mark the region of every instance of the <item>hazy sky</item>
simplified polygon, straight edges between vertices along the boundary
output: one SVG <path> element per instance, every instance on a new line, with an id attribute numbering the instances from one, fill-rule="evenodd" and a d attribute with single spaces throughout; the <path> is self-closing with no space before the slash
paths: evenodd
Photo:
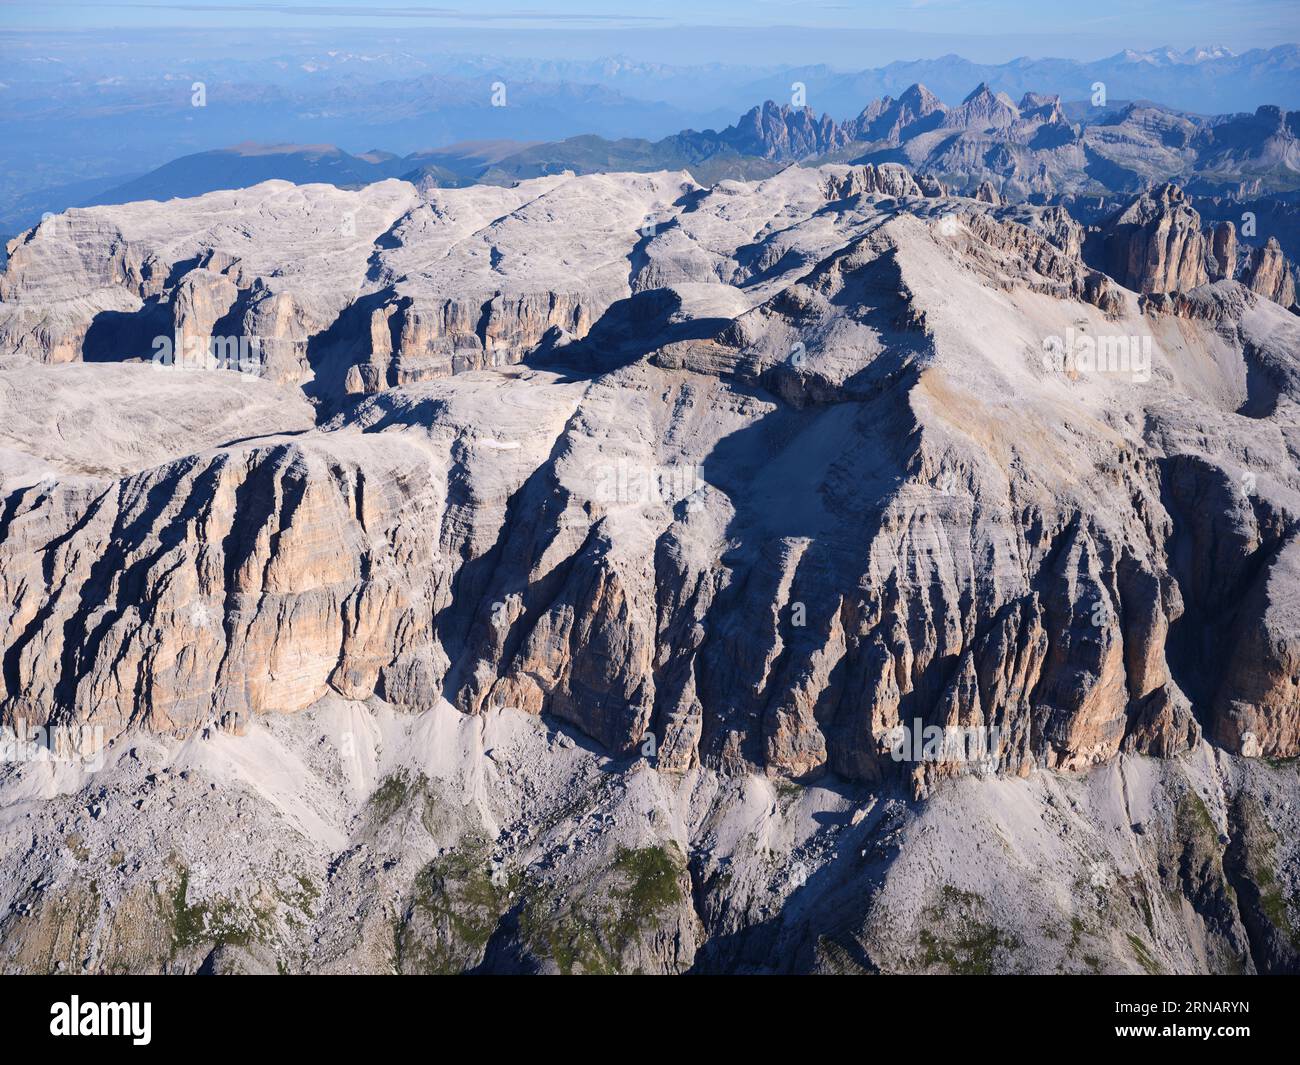
<path id="1" fill-rule="evenodd" d="M 1015 2 L 1004 0 L 895 0 L 853 3 L 848 0 L 641 0 L 476 0 L 465 4 L 360 3 L 355 0 L 316 0 L 310 3 L 178 2 L 139 0 L 135 3 L 0 0 L 0 27 L 39 29 L 250 27 L 344 31 L 349 28 L 424 29 L 451 48 L 490 50 L 495 37 L 515 53 L 526 40 L 535 55 L 569 56 L 619 53 L 670 62 L 781 62 L 823 61 L 854 68 L 954 51 L 979 61 L 1003 61 L 1020 55 L 1094 58 L 1128 48 L 1221 44 L 1237 50 L 1300 41 L 1300 0 L 1089 0 L 1085 3 Z"/>

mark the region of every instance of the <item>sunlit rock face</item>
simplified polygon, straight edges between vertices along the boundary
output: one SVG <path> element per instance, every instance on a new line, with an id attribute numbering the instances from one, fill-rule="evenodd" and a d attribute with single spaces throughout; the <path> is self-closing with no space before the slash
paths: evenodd
<path id="1" fill-rule="evenodd" d="M 1296 319 L 1256 292 L 1278 288 L 1267 252 L 1249 267 L 1250 285 L 1209 281 L 1207 265 L 1236 255 L 1227 233 L 1207 235 L 1172 185 L 1135 201 L 1107 232 L 1111 277 L 1081 261 L 1082 234 L 1061 211 L 928 195 L 900 167 L 830 167 L 704 189 L 675 174 L 544 178 L 505 188 L 416 191 L 395 181 L 352 192 L 278 182 L 192 200 L 71 211 L 24 238 L 5 276 L 0 316 L 14 354 L 47 363 L 93 358 L 117 421 L 157 418 L 147 382 L 184 380 L 185 416 L 202 422 L 216 371 L 142 364 L 149 350 L 88 348 L 160 322 L 179 346 L 227 331 L 264 343 L 238 387 L 263 404 L 316 408 L 254 433 L 229 432 L 186 454 L 111 456 L 114 476 L 96 476 L 26 440 L 54 473 L 8 494 L 0 544 L 4 716 L 14 721 L 70 720 L 183 734 L 222 716 L 296 713 L 330 693 L 420 709 L 445 698 L 467 714 L 507 705 L 569 721 L 614 752 L 655 740 L 659 767 L 879 780 L 898 769 L 891 750 L 900 725 L 996 729 L 999 770 L 1082 769 L 1129 749 L 1169 756 L 1200 737 L 1281 757 L 1298 753 L 1290 659 L 1295 620 L 1280 593 L 1292 544 L 1295 470 L 1273 443 L 1294 418 Z M 918 768 L 916 789 L 949 770 L 941 759 Z"/>
<path id="2" fill-rule="evenodd" d="M 1229 228 L 1202 229 L 1173 190 L 1153 192 L 1121 226 L 1088 232 L 1061 209 L 1002 204 L 995 189 L 968 200 L 890 164 L 791 169 L 763 182 L 697 186 L 686 174 L 559 176 L 502 187 L 426 191 L 390 181 L 354 192 L 279 182 L 187 200 L 72 211 L 21 237 L 0 286 L 0 726 L 97 736 L 94 769 L 21 762 L 0 767 L 0 835 L 0 968 L 9 971 L 631 972 L 1295 971 L 1294 942 L 1261 884 L 1291 883 L 1298 830 L 1292 757 L 1300 752 L 1295 437 L 1300 320 L 1283 308 L 1273 252 L 1243 252 Z M 1002 122 L 1004 100 L 975 98 L 963 121 Z M 1099 238 L 1119 252 L 1113 272 L 1094 253 Z"/>

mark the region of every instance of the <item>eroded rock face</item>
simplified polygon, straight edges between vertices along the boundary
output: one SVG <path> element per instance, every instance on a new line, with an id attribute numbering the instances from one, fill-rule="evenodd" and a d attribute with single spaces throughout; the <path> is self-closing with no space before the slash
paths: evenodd
<path id="1" fill-rule="evenodd" d="M 613 753 L 652 747 L 660 769 L 908 781 L 916 792 L 968 770 L 1084 769 L 1127 750 L 1169 756 L 1198 742 L 1198 717 L 1216 741 L 1278 755 L 1297 754 L 1289 615 L 1266 582 L 1288 579 L 1273 557 L 1291 537 L 1295 472 L 1281 456 L 1256 476 L 1252 512 L 1196 502 L 1241 475 L 1236 465 L 1293 419 L 1295 318 L 1228 280 L 1212 317 L 1153 314 L 1077 258 L 1078 233 L 1050 210 L 1001 221 L 986 203 L 925 199 L 903 172 L 841 166 L 686 192 L 672 175 L 545 179 L 510 189 L 443 190 L 406 216 L 379 255 L 375 294 L 342 313 L 370 354 L 346 364 L 350 333 L 299 337 L 312 301 L 233 279 L 248 261 L 209 259 L 177 292 L 177 321 L 200 332 L 238 313 L 285 325 L 278 377 L 307 362 L 320 389 L 332 364 L 340 392 L 375 393 L 329 417 L 338 395 L 322 394 L 320 426 L 285 438 L 237 439 L 118 477 L 29 482 L 8 494 L 0 514 L 1 706 L 6 722 L 71 721 L 188 735 L 210 722 L 298 712 L 331 695 L 426 710 L 444 698 L 469 715 L 507 706 L 573 723 Z M 551 217 L 601 197 L 587 230 L 628 257 L 587 271 L 581 299 L 497 295 L 470 325 L 481 270 L 521 278 Z M 414 275 L 438 276 L 449 253 L 469 265 L 470 296 L 424 333 Z M 1065 336 L 1135 337 L 1132 365 L 1053 361 Z M 949 736 L 997 736 L 986 756 L 911 756 L 904 734 L 928 728 Z M 632 223 L 658 202 L 672 218 L 642 232 Z M 1201 528 L 1207 514 L 1241 512 L 1240 526 Z M 1211 650 L 1230 635 L 1232 664 Z"/>
<path id="2" fill-rule="evenodd" d="M 922 194 L 928 197 L 946 197 L 950 191 L 944 183 L 932 175 L 924 174 L 919 174 L 915 177 Z"/>
<path id="3" fill-rule="evenodd" d="M 1285 307 L 1292 307 L 1296 302 L 1295 284 L 1290 265 L 1275 237 L 1270 237 L 1264 247 L 1251 249 L 1242 273 L 1243 280 L 1253 291 Z"/>
<path id="4" fill-rule="evenodd" d="M 1237 268 L 1237 242 L 1235 226 L 1230 222 L 1223 222 L 1214 227 L 1211 234 L 1209 251 L 1212 261 L 1211 274 L 1216 279 L 1231 279 L 1235 276 Z"/>
<path id="5" fill-rule="evenodd" d="M 1264 247 L 1244 248 L 1238 242 L 1235 226 L 1228 220 L 1202 230 L 1200 216 L 1177 185 L 1167 184 L 1139 196 L 1106 223 L 1094 240 L 1091 259 L 1122 284 L 1144 294 L 1185 293 L 1208 282 L 1239 277 L 1251 290 L 1289 309 L 1296 302 L 1292 268 L 1276 239 L 1271 236 Z"/>
<path id="6" fill-rule="evenodd" d="M 824 113 L 819 119 L 810 108 L 779 105 L 767 100 L 763 105 L 753 108 L 739 119 L 728 131 L 731 143 L 741 152 L 767 159 L 794 160 L 827 154 L 850 142 L 851 136 Z"/>
<path id="7" fill-rule="evenodd" d="M 33 762 L 0 766 L 0 806 L 20 809 L 0 850 L 0 970 L 582 972 L 1292 971 L 1296 824 L 1295 775 L 1271 761 L 1300 754 L 1299 471 L 1290 448 L 1300 391 L 1300 319 L 1236 279 L 1139 296 L 1081 259 L 1082 230 L 1062 211 L 925 194 L 898 168 L 834 166 L 701 190 L 670 174 L 545 179 L 510 189 L 445 190 L 416 203 L 392 187 L 386 215 L 366 193 L 246 190 L 252 217 L 296 223 L 222 249 L 200 202 L 168 204 L 137 259 L 174 244 L 182 260 L 86 280 L 91 303 L 181 334 L 275 334 L 260 374 L 167 368 L 139 360 L 61 363 L 61 336 L 21 322 L 72 323 L 83 309 L 47 299 L 59 271 L 100 267 L 32 237 L 2 303 L 11 347 L 0 367 L 0 723 L 99 726 L 111 741 L 95 774 Z M 354 238 L 325 227 L 316 261 L 289 246 L 320 206 L 358 206 Z M 97 220 L 94 234 L 142 226 L 131 205 Z"/>
<path id="8" fill-rule="evenodd" d="M 1296 540 L 1286 540 L 1251 587 L 1249 605 L 1237 627 L 1232 663 L 1217 696 L 1216 737 L 1230 749 L 1252 756 L 1289 757 L 1300 743 L 1300 662 L 1297 658 L 1296 636 L 1300 633 L 1300 615 L 1297 602 Z"/>
<path id="9" fill-rule="evenodd" d="M 832 177 L 828 186 L 831 198 L 842 199 L 861 194 L 877 194 L 894 197 L 925 195 L 908 171 L 899 165 L 882 164 L 879 168 L 872 164 L 854 167 L 844 177 Z"/>
<path id="10" fill-rule="evenodd" d="M 1138 197 L 1109 223 L 1104 232 L 1106 271 L 1127 287 L 1142 293 L 1157 293 L 1188 290 L 1209 281 L 1206 267 L 1207 245 L 1200 224 L 1200 216 L 1188 203 L 1180 187 L 1166 183 Z"/>
<path id="11" fill-rule="evenodd" d="M 228 277 L 207 269 L 196 269 L 186 274 L 177 287 L 171 302 L 173 321 L 173 341 L 179 351 L 184 351 L 198 344 L 205 350 L 210 346 L 209 341 L 215 334 L 220 320 L 229 313 L 239 295 L 239 289 Z"/>

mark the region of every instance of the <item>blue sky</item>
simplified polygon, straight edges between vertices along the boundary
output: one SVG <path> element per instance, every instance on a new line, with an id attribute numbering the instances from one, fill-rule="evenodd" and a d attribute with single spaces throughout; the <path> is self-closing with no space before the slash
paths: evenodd
<path id="1" fill-rule="evenodd" d="M 1289 0 L 1098 0 L 1072 4 L 1013 2 L 1004 0 L 894 0 L 866 4 L 847 0 L 660 0 L 629 3 L 618 0 L 475 0 L 471 3 L 367 3 L 350 0 L 257 3 L 253 2 L 138 0 L 134 2 L 0 1 L 0 26 L 11 29 L 169 28 L 178 27 L 343 30 L 353 27 L 442 31 L 452 44 L 461 39 L 490 40 L 492 33 L 532 32 L 536 54 L 572 54 L 576 51 L 643 53 L 637 57 L 696 62 L 707 57 L 721 27 L 740 31 L 734 42 L 766 63 L 778 57 L 784 41 L 793 62 L 808 62 L 820 39 L 828 61 L 855 66 L 955 52 L 984 61 L 1001 61 L 1023 55 L 1093 58 L 1128 48 L 1222 44 L 1237 50 L 1300 41 L 1300 2 Z M 697 35 L 699 56 L 689 56 L 692 34 Z M 783 26 L 805 31 L 782 38 Z M 852 62 L 855 50 L 863 53 L 861 62 Z"/>
<path id="2" fill-rule="evenodd" d="M 80 26 L 230 26 L 371 25 L 592 27 L 666 25 L 843 27 L 980 34 L 1039 32 L 1067 34 L 1079 32 L 1148 33 L 1163 41 L 1168 34 L 1190 35 L 1200 42 L 1245 31 L 1260 34 L 1258 44 L 1270 43 L 1264 35 L 1295 34 L 1300 6 L 1293 0 L 1094 0 L 1070 5 L 1003 0 L 900 0 L 866 3 L 843 0 L 663 0 L 635 3 L 612 0 L 475 0 L 471 3 L 380 3 L 361 0 L 314 0 L 259 3 L 254 0 L 137 0 L 121 3 L 110 0 L 3 0 L 0 15 L 6 25 L 69 28 Z"/>

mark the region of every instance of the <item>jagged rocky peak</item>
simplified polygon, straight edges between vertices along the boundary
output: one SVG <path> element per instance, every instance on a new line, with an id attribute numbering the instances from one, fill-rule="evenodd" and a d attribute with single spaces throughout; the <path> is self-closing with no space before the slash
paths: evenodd
<path id="1" fill-rule="evenodd" d="M 1104 226 L 1105 269 L 1123 285 L 1141 293 L 1154 293 L 1189 290 L 1209 281 L 1207 262 L 1208 246 L 1197 211 L 1190 205 L 1182 188 L 1172 183 L 1165 183 L 1137 196 Z"/>
<path id="2" fill-rule="evenodd" d="M 1061 109 L 1060 98 L 1059 94 L 1050 94 L 1031 92 L 1025 92 L 1017 106 L 1023 117 L 1040 117 L 1050 120 L 1064 120 L 1064 114 Z"/>
<path id="3" fill-rule="evenodd" d="M 897 100 L 887 96 L 871 103 L 846 128 L 855 140 L 896 144 L 905 138 L 917 135 L 937 127 L 947 109 L 940 99 L 918 82 L 905 90 Z"/>
<path id="4" fill-rule="evenodd" d="M 1008 96 L 1003 93 L 993 91 L 988 84 L 982 82 L 964 99 L 961 105 L 946 112 L 942 124 L 943 128 L 973 130 L 1004 129 L 1010 127 L 1021 118 L 1020 111 Z"/>
<path id="5" fill-rule="evenodd" d="M 1250 289 L 1289 309 L 1295 301 L 1294 271 L 1274 236 L 1263 247 L 1241 247 L 1234 224 L 1228 220 L 1202 229 L 1201 218 L 1180 186 L 1167 182 L 1139 195 L 1103 225 L 1090 246 L 1097 264 L 1120 283 L 1140 293 L 1185 293 L 1211 281 L 1238 278 Z"/>
<path id="6" fill-rule="evenodd" d="M 1242 279 L 1252 290 L 1285 307 L 1292 308 L 1296 303 L 1296 290 L 1293 268 L 1275 237 L 1270 236 L 1264 246 L 1251 248 L 1242 267 Z"/>
<path id="7" fill-rule="evenodd" d="M 1281 155 L 1290 146 L 1294 151 L 1294 144 L 1300 136 L 1300 111 L 1288 111 L 1276 105 L 1260 105 L 1253 114 L 1254 123 L 1245 124 L 1242 132 L 1251 131 L 1259 139 L 1265 141 L 1268 146 L 1268 154 L 1274 157 Z"/>
<path id="8" fill-rule="evenodd" d="M 1164 218 L 1181 211 L 1189 212 L 1198 224 L 1199 217 L 1190 206 L 1187 196 L 1182 187 L 1174 183 L 1170 182 L 1160 184 L 1133 198 L 1130 202 L 1119 214 L 1116 221 L 1121 224 L 1143 224 Z"/>
<path id="9" fill-rule="evenodd" d="M 949 195 L 949 190 L 946 184 L 935 176 L 930 174 L 916 174 L 915 179 L 923 194 L 928 197 L 935 198 L 945 197 Z"/>
<path id="10" fill-rule="evenodd" d="M 770 100 L 743 115 L 733 129 L 732 143 L 739 151 L 766 159 L 795 160 L 824 155 L 848 144 L 852 137 L 825 113 L 819 119 L 811 108 L 777 104 Z"/>
<path id="11" fill-rule="evenodd" d="M 1078 142 L 1081 135 L 1081 128 L 1071 124 L 1063 109 L 1058 95 L 1026 92 L 1017 106 L 1019 116 L 1009 129 L 1008 138 L 1018 143 L 1025 143 L 1049 153 L 1053 150 L 1065 148 Z M 1048 167 L 1048 159 L 1042 159 L 1037 165 L 1045 171 Z"/>
<path id="12" fill-rule="evenodd" d="M 937 111 L 943 111 L 947 108 L 938 97 L 922 84 L 914 83 L 901 93 L 898 101 L 900 105 L 919 117 Z"/>

